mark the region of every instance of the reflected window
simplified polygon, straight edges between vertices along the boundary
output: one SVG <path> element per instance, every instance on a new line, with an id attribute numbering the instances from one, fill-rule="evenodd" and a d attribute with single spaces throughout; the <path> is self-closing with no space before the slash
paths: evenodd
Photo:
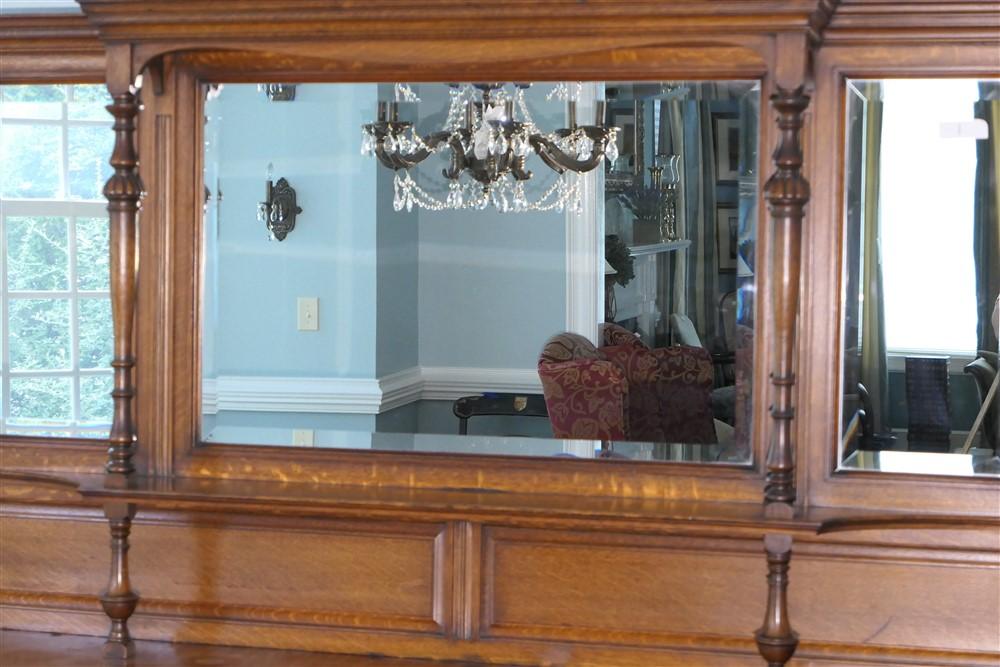
<path id="1" fill-rule="evenodd" d="M 113 141 L 110 116 L 103 107 L 111 101 L 103 85 L 51 85 L 47 86 L 0 86 L 0 324 L 0 432 L 27 435 L 105 437 L 109 430 L 112 409 L 111 388 L 112 328 L 109 293 L 109 227 L 102 187 L 110 172 L 108 161 Z"/>
<path id="2" fill-rule="evenodd" d="M 882 87 L 883 114 L 879 182 L 880 231 L 884 287 L 886 346 L 891 352 L 920 351 L 939 351 L 971 356 L 976 349 L 976 296 L 973 242 L 976 160 L 976 140 L 946 135 L 948 126 L 974 121 L 974 106 L 980 95 L 976 80 L 905 80 L 885 80 Z"/>

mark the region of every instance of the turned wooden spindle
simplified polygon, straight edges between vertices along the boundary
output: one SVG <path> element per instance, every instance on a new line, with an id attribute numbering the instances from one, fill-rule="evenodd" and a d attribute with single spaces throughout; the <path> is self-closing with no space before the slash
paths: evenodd
<path id="1" fill-rule="evenodd" d="M 103 609 L 111 621 L 111 628 L 105 644 L 105 656 L 112 660 L 126 660 L 134 655 L 134 645 L 127 626 L 127 621 L 134 611 L 139 599 L 138 593 L 132 589 L 129 578 L 128 557 L 129 544 L 128 539 L 136 507 L 130 504 L 112 503 L 104 508 L 109 521 L 111 536 L 111 562 L 109 582 L 106 590 L 102 592 L 99 598 Z"/>
<path id="2" fill-rule="evenodd" d="M 133 419 L 133 400 L 135 393 L 133 335 L 136 306 L 137 257 L 136 253 L 137 219 L 143 187 L 138 174 L 138 157 L 135 141 L 135 119 L 140 109 L 135 94 L 128 89 L 112 89 L 113 103 L 106 108 L 114 117 L 115 142 L 110 162 L 114 171 L 103 189 L 108 202 L 110 229 L 110 285 L 114 340 L 113 374 L 113 419 L 109 437 L 106 485 L 124 487 L 135 470 L 132 460 L 136 444 L 136 426 Z M 105 656 L 112 663 L 127 660 L 134 655 L 134 646 L 126 623 L 136 608 L 139 596 L 131 587 L 128 572 L 128 541 L 135 505 L 109 502 L 105 507 L 111 534 L 111 563 L 109 584 L 100 596 L 101 606 L 112 622 L 105 646 Z"/>
<path id="3" fill-rule="evenodd" d="M 113 103 L 106 108 L 114 117 L 115 144 L 110 162 L 115 171 L 104 186 L 104 194 L 108 201 L 111 255 L 110 270 L 110 285 L 114 340 L 114 357 L 111 363 L 114 372 L 113 405 L 113 419 L 109 439 L 109 456 L 106 468 L 109 473 L 128 474 L 135 470 L 132 460 L 135 449 L 136 430 L 133 422 L 134 368 L 133 338 L 136 298 L 136 231 L 138 210 L 143 187 L 137 171 L 138 159 L 135 143 L 135 119 L 140 108 L 133 92 L 113 95 Z"/>
<path id="4" fill-rule="evenodd" d="M 789 564 L 791 557 L 792 537 L 787 535 L 768 535 L 763 538 L 768 567 L 768 598 L 763 626 L 755 634 L 758 650 L 770 667 L 782 667 L 794 655 L 798 642 L 798 635 L 792 630 L 788 615 L 787 594 Z"/>
<path id="5" fill-rule="evenodd" d="M 772 295 L 774 310 L 774 327 L 771 334 L 774 360 L 770 379 L 775 388 L 775 399 L 770 413 L 775 422 L 774 436 L 767 457 L 767 479 L 765 487 L 765 502 L 793 503 L 796 497 L 794 477 L 795 452 L 792 437 L 794 373 L 793 368 L 796 318 L 798 314 L 801 231 L 804 210 L 809 198 L 809 184 L 802 174 L 803 158 L 799 135 L 803 124 L 803 113 L 809 102 L 801 87 L 789 91 L 780 87 L 770 100 L 778 113 L 779 144 L 773 156 L 776 170 L 764 187 L 773 224 L 774 274 Z"/>

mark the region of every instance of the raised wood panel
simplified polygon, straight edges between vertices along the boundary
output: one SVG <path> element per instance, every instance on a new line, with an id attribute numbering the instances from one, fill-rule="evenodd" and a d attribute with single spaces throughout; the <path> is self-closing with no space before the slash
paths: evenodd
<path id="1" fill-rule="evenodd" d="M 475 658 L 497 664 L 613 666 L 759 664 L 750 635 L 763 616 L 764 567 L 759 539 L 708 538 L 697 534 L 706 527 L 676 528 L 677 535 L 655 536 L 483 526 L 461 520 L 452 525 L 316 519 L 139 511 L 133 534 L 133 581 L 143 597 L 130 627 L 138 638 L 207 643 L 457 659 Z M 797 539 L 791 573 L 791 611 L 803 641 L 798 655 L 818 664 L 997 664 L 1000 648 L 989 644 L 1000 610 L 999 536 L 983 531 L 868 531 Z M 108 627 L 96 600 L 107 566 L 107 528 L 98 509 L 10 504 L 0 507 L 0 626 L 99 635 Z"/>
<path id="2" fill-rule="evenodd" d="M 764 573 L 759 541 L 679 537 L 651 538 L 495 528 L 486 528 L 482 551 L 481 637 L 535 639 L 651 646 L 695 645 L 720 650 L 739 650 L 763 617 Z M 852 536 L 853 540 L 820 538 L 796 543 L 791 572 L 790 611 L 803 642 L 800 654 L 812 656 L 881 653 L 884 659 L 931 652 L 953 664 L 1000 661 L 1000 542 L 987 532 L 921 542 L 928 532 L 911 531 L 907 538 L 888 545 L 880 541 L 888 535 Z"/>
<path id="3" fill-rule="evenodd" d="M 488 637 L 542 637 L 594 642 L 672 644 L 685 635 L 749 638 L 763 616 L 765 593 L 765 567 L 756 540 L 711 540 L 699 538 L 648 538 L 585 533 L 559 534 L 541 531 L 488 528 L 484 538 L 481 636 Z M 746 604 L 732 605 L 734 599 L 745 600 Z"/>
<path id="4" fill-rule="evenodd" d="M 133 529 L 133 582 L 143 597 L 137 613 L 164 616 L 263 621 L 442 633 L 451 614 L 450 541 L 444 526 L 256 519 L 252 521 L 237 517 L 201 516 L 195 522 L 178 515 L 144 516 L 140 512 Z M 35 594 L 57 595 L 46 604 L 82 610 L 102 587 L 107 564 L 106 525 L 96 513 L 79 521 L 45 517 L 5 516 L 2 520 L 4 565 L 0 581 L 5 603 L 23 604 Z"/>
<path id="5" fill-rule="evenodd" d="M 855 557 L 830 558 L 806 556 L 799 552 L 793 559 L 789 592 L 791 613 L 800 636 L 805 640 L 884 647 L 912 647 L 991 652 L 1000 662 L 1000 554 L 993 553 L 991 564 L 965 565 L 911 562 L 904 563 Z"/>

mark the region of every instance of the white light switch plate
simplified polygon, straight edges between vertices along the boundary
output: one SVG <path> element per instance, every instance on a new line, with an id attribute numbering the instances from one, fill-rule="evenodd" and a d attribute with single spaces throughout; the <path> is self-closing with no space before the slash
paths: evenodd
<path id="1" fill-rule="evenodd" d="M 292 434 L 292 445 L 295 446 L 310 447 L 314 446 L 314 431 L 307 429 L 293 429 Z"/>
<path id="2" fill-rule="evenodd" d="M 297 327 L 299 331 L 316 331 L 319 329 L 318 316 L 318 298 L 314 297 L 299 297 L 297 300 Z"/>

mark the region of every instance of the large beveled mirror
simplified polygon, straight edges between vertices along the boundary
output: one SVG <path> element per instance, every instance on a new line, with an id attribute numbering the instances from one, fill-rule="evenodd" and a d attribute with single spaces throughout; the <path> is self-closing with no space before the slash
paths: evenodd
<path id="1" fill-rule="evenodd" d="M 887 79 L 846 81 L 845 244 L 843 294 L 843 391 L 841 468 L 949 475 L 1000 474 L 997 378 L 997 338 L 1000 280 L 1000 182 L 997 175 L 1000 164 L 1000 81 L 968 79 Z"/>
<path id="2" fill-rule="evenodd" d="M 405 84 L 214 84 L 205 86 L 202 330 L 202 442 L 263 445 L 747 464 L 751 459 L 750 428 L 757 218 L 759 81 L 672 81 L 668 82 Z"/>

